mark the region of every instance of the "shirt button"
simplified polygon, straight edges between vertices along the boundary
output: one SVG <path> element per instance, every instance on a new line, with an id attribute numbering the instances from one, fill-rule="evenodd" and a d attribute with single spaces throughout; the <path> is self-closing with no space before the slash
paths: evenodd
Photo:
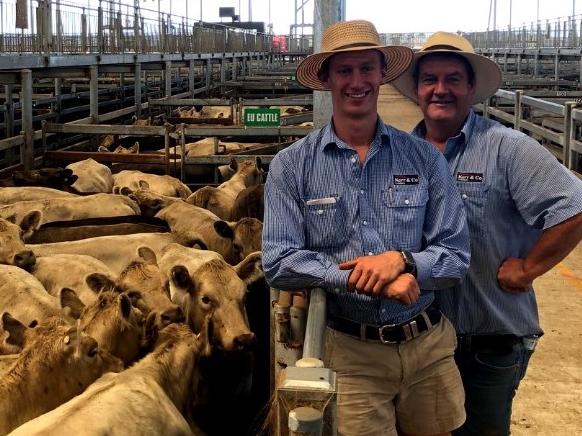
<path id="1" fill-rule="evenodd" d="M 340 289 L 339 288 L 335 288 L 334 290 L 336 293 L 340 293 Z"/>
<path id="2" fill-rule="evenodd" d="M 362 223 L 365 227 L 368 223 L 365 219 Z"/>
<path id="3" fill-rule="evenodd" d="M 404 203 L 408 205 L 410 202 L 407 198 L 404 202 Z"/>
<path id="4" fill-rule="evenodd" d="M 462 198 L 465 199 L 469 198 L 468 197 L 466 194 L 462 194 Z"/>
<path id="5" fill-rule="evenodd" d="M 356 157 L 353 157 L 350 159 L 352 163 L 356 163 Z"/>
<path id="6" fill-rule="evenodd" d="M 381 313 L 385 314 L 386 313 L 386 309 L 382 308 L 384 309 L 381 309 Z"/>
<path id="7" fill-rule="evenodd" d="M 318 211 L 317 209 L 317 214 L 320 215 L 321 215 L 325 212 L 321 209 L 319 209 Z"/>
<path id="8" fill-rule="evenodd" d="M 360 192 L 362 195 L 366 192 L 365 191 L 364 189 L 361 189 Z"/>
<path id="9" fill-rule="evenodd" d="M 368 256 L 372 256 L 375 254 L 372 252 L 368 252 Z"/>

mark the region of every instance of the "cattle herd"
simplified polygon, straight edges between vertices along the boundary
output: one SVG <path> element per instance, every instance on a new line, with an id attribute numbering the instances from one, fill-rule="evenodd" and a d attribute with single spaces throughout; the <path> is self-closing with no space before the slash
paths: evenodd
<path id="1" fill-rule="evenodd" d="M 206 187 L 192 193 L 188 186 L 173 177 L 150 174 L 136 170 L 124 170 L 113 174 L 110 168 L 89 158 L 62 169 L 44 169 L 15 174 L 0 186 L 0 434 L 29 435 L 167 435 L 216 434 L 221 423 L 212 422 L 211 416 L 233 416 L 226 408 L 247 398 L 252 381 L 255 335 L 250 329 L 244 302 L 251 286 L 264 285 L 261 258 L 263 170 L 259 159 L 230 163 L 230 179 L 216 187 Z M 101 225 L 115 221 L 115 226 Z M 42 233 L 42 242 L 35 236 Z"/>

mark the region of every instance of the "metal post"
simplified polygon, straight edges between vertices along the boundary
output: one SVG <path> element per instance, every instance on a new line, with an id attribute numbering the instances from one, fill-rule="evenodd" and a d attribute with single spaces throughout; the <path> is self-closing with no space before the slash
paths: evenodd
<path id="1" fill-rule="evenodd" d="M 538 51 L 535 55 L 534 66 L 534 78 L 537 78 L 539 74 L 539 69 L 540 59 L 539 50 L 540 50 L 538 47 Z M 582 64 L 582 58 L 581 60 L 581 66 Z M 581 76 L 582 74 L 582 69 L 581 71 Z"/>
<path id="2" fill-rule="evenodd" d="M 34 146 L 32 112 L 32 95 L 33 91 L 32 82 L 32 70 L 26 69 L 21 71 L 21 98 L 20 98 L 22 118 L 22 133 L 24 137 L 24 142 L 21 154 L 21 161 L 23 164 L 25 172 L 32 169 L 34 165 Z"/>
<path id="3" fill-rule="evenodd" d="M 555 81 L 557 82 L 559 79 L 559 56 L 558 52 L 555 56 L 554 61 L 554 71 Z M 556 88 L 557 90 L 557 86 L 556 84 Z"/>
<path id="4" fill-rule="evenodd" d="M 188 76 L 188 84 L 190 93 L 192 98 L 196 97 L 195 96 L 195 92 L 194 94 L 195 88 L 195 61 L 190 59 L 189 63 Z"/>
<path id="5" fill-rule="evenodd" d="M 345 0 L 315 0 L 314 9 L 314 29 L 313 42 L 314 52 L 321 52 L 321 40 L 325 29 L 335 23 L 345 19 Z M 329 123 L 332 113 L 332 109 L 331 96 L 329 92 L 316 91 L 313 93 L 314 113 L 314 126 L 317 128 Z"/>
<path id="6" fill-rule="evenodd" d="M 576 104 L 575 102 L 566 102 L 565 107 L 564 119 L 563 142 L 563 147 L 562 162 L 565 167 L 570 169 L 572 168 L 571 157 L 571 150 L 572 128 L 573 124 L 572 119 L 572 111 Z"/>
<path id="7" fill-rule="evenodd" d="M 232 58 L 231 69 L 231 80 L 236 81 L 237 77 L 237 58 L 235 57 Z M 581 73 L 582 75 L 582 72 Z"/>
<path id="8" fill-rule="evenodd" d="M 323 340 L 326 324 L 326 297 L 325 290 L 320 288 L 313 288 L 310 293 L 310 300 L 306 328 L 303 356 L 303 358 L 313 358 L 322 359 L 323 355 Z"/>
<path id="9" fill-rule="evenodd" d="M 205 84 L 207 92 L 209 93 L 212 80 L 212 63 L 211 59 L 207 59 L 206 64 Z"/>
<path id="10" fill-rule="evenodd" d="M 13 97 L 14 85 L 10 84 L 5 86 L 5 91 L 6 95 L 5 104 L 6 109 L 5 116 L 5 133 L 7 138 L 14 136 L 14 106 Z"/>
<path id="11" fill-rule="evenodd" d="M 519 54 L 517 56 L 517 69 L 516 73 L 519 75 L 521 74 L 521 70 L 522 56 L 523 55 Z"/>
<path id="12" fill-rule="evenodd" d="M 136 63 L 134 66 L 134 103 L 136 107 L 136 116 L 139 118 L 141 114 L 142 92 L 141 68 L 141 63 Z"/>
<path id="13" fill-rule="evenodd" d="M 524 91 L 518 90 L 515 92 L 514 113 L 514 129 L 519 131 L 520 129 L 520 123 L 522 116 L 522 109 L 521 100 L 523 92 Z"/>
<path id="14" fill-rule="evenodd" d="M 60 121 L 60 115 L 62 108 L 62 78 L 55 78 L 54 81 L 54 94 L 56 98 L 55 113 L 56 111 L 57 115 L 55 120 L 58 124 Z"/>
<path id="15" fill-rule="evenodd" d="M 171 97 L 172 77 L 171 72 L 172 74 L 172 62 L 170 61 L 166 61 L 165 64 L 164 72 L 165 84 L 165 96 L 167 97 Z"/>
<path id="16" fill-rule="evenodd" d="M 90 68 L 90 116 L 94 124 L 99 124 L 98 107 L 98 66 L 93 64 Z"/>
<path id="17" fill-rule="evenodd" d="M 99 53 L 103 53 L 104 52 L 104 48 L 103 27 L 104 29 L 103 20 L 103 9 L 101 6 L 101 0 L 100 1 L 98 9 L 98 30 L 97 37 L 98 49 Z"/>
<path id="18" fill-rule="evenodd" d="M 220 82 L 223 83 L 226 81 L 226 61 L 223 57 L 220 62 Z M 226 88 L 223 86 L 221 86 L 221 94 L 224 95 Z"/>

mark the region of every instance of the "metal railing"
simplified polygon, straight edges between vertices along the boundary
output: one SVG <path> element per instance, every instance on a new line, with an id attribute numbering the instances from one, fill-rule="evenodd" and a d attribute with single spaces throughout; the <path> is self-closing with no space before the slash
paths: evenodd
<path id="1" fill-rule="evenodd" d="M 29 9 L 17 11 L 18 0 L 0 0 L 0 53 L 48 53 L 67 54 L 98 53 L 157 53 L 202 52 L 264 52 L 273 50 L 272 35 L 260 33 L 253 30 L 240 29 L 223 25 L 206 23 L 181 16 L 162 13 L 118 2 L 93 2 L 91 7 L 85 7 L 59 0 L 30 0 Z M 307 38 L 288 38 L 287 45 L 290 51 L 309 51 L 311 46 Z"/>
<path id="2" fill-rule="evenodd" d="M 463 31 L 459 33 L 468 38 L 476 49 L 507 48 L 582 48 L 582 15 L 557 18 L 503 29 L 468 32 Z M 433 32 L 417 32 L 413 33 L 387 33 L 380 35 L 386 44 L 407 46 L 411 48 L 420 47 Z"/>

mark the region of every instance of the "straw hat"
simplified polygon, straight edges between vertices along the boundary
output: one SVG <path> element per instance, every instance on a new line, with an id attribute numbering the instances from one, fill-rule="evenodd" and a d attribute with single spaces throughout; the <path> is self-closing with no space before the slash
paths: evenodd
<path id="1" fill-rule="evenodd" d="M 355 20 L 336 23 L 326 29 L 322 37 L 321 52 L 306 57 L 298 66 L 296 76 L 299 83 L 308 88 L 315 90 L 329 90 L 318 77 L 318 73 L 324 61 L 336 53 L 351 52 L 374 49 L 380 51 L 386 60 L 387 67 L 383 74 L 382 84 L 390 82 L 404 72 L 412 60 L 413 54 L 412 50 L 403 46 L 385 46 L 381 44 L 379 36 L 373 24 L 363 20 Z"/>
<path id="2" fill-rule="evenodd" d="M 493 95 L 498 90 L 502 83 L 502 73 L 498 65 L 493 61 L 481 55 L 475 53 L 474 49 L 470 42 L 463 37 L 456 34 L 444 32 L 437 32 L 427 39 L 419 51 L 414 54 L 414 59 L 404 74 L 394 81 L 393 84 L 402 94 L 414 101 L 417 102 L 416 85 L 413 75 L 419 61 L 423 57 L 432 53 L 452 53 L 461 56 L 467 60 L 472 67 L 475 74 L 475 90 L 471 105 L 480 102 Z"/>

